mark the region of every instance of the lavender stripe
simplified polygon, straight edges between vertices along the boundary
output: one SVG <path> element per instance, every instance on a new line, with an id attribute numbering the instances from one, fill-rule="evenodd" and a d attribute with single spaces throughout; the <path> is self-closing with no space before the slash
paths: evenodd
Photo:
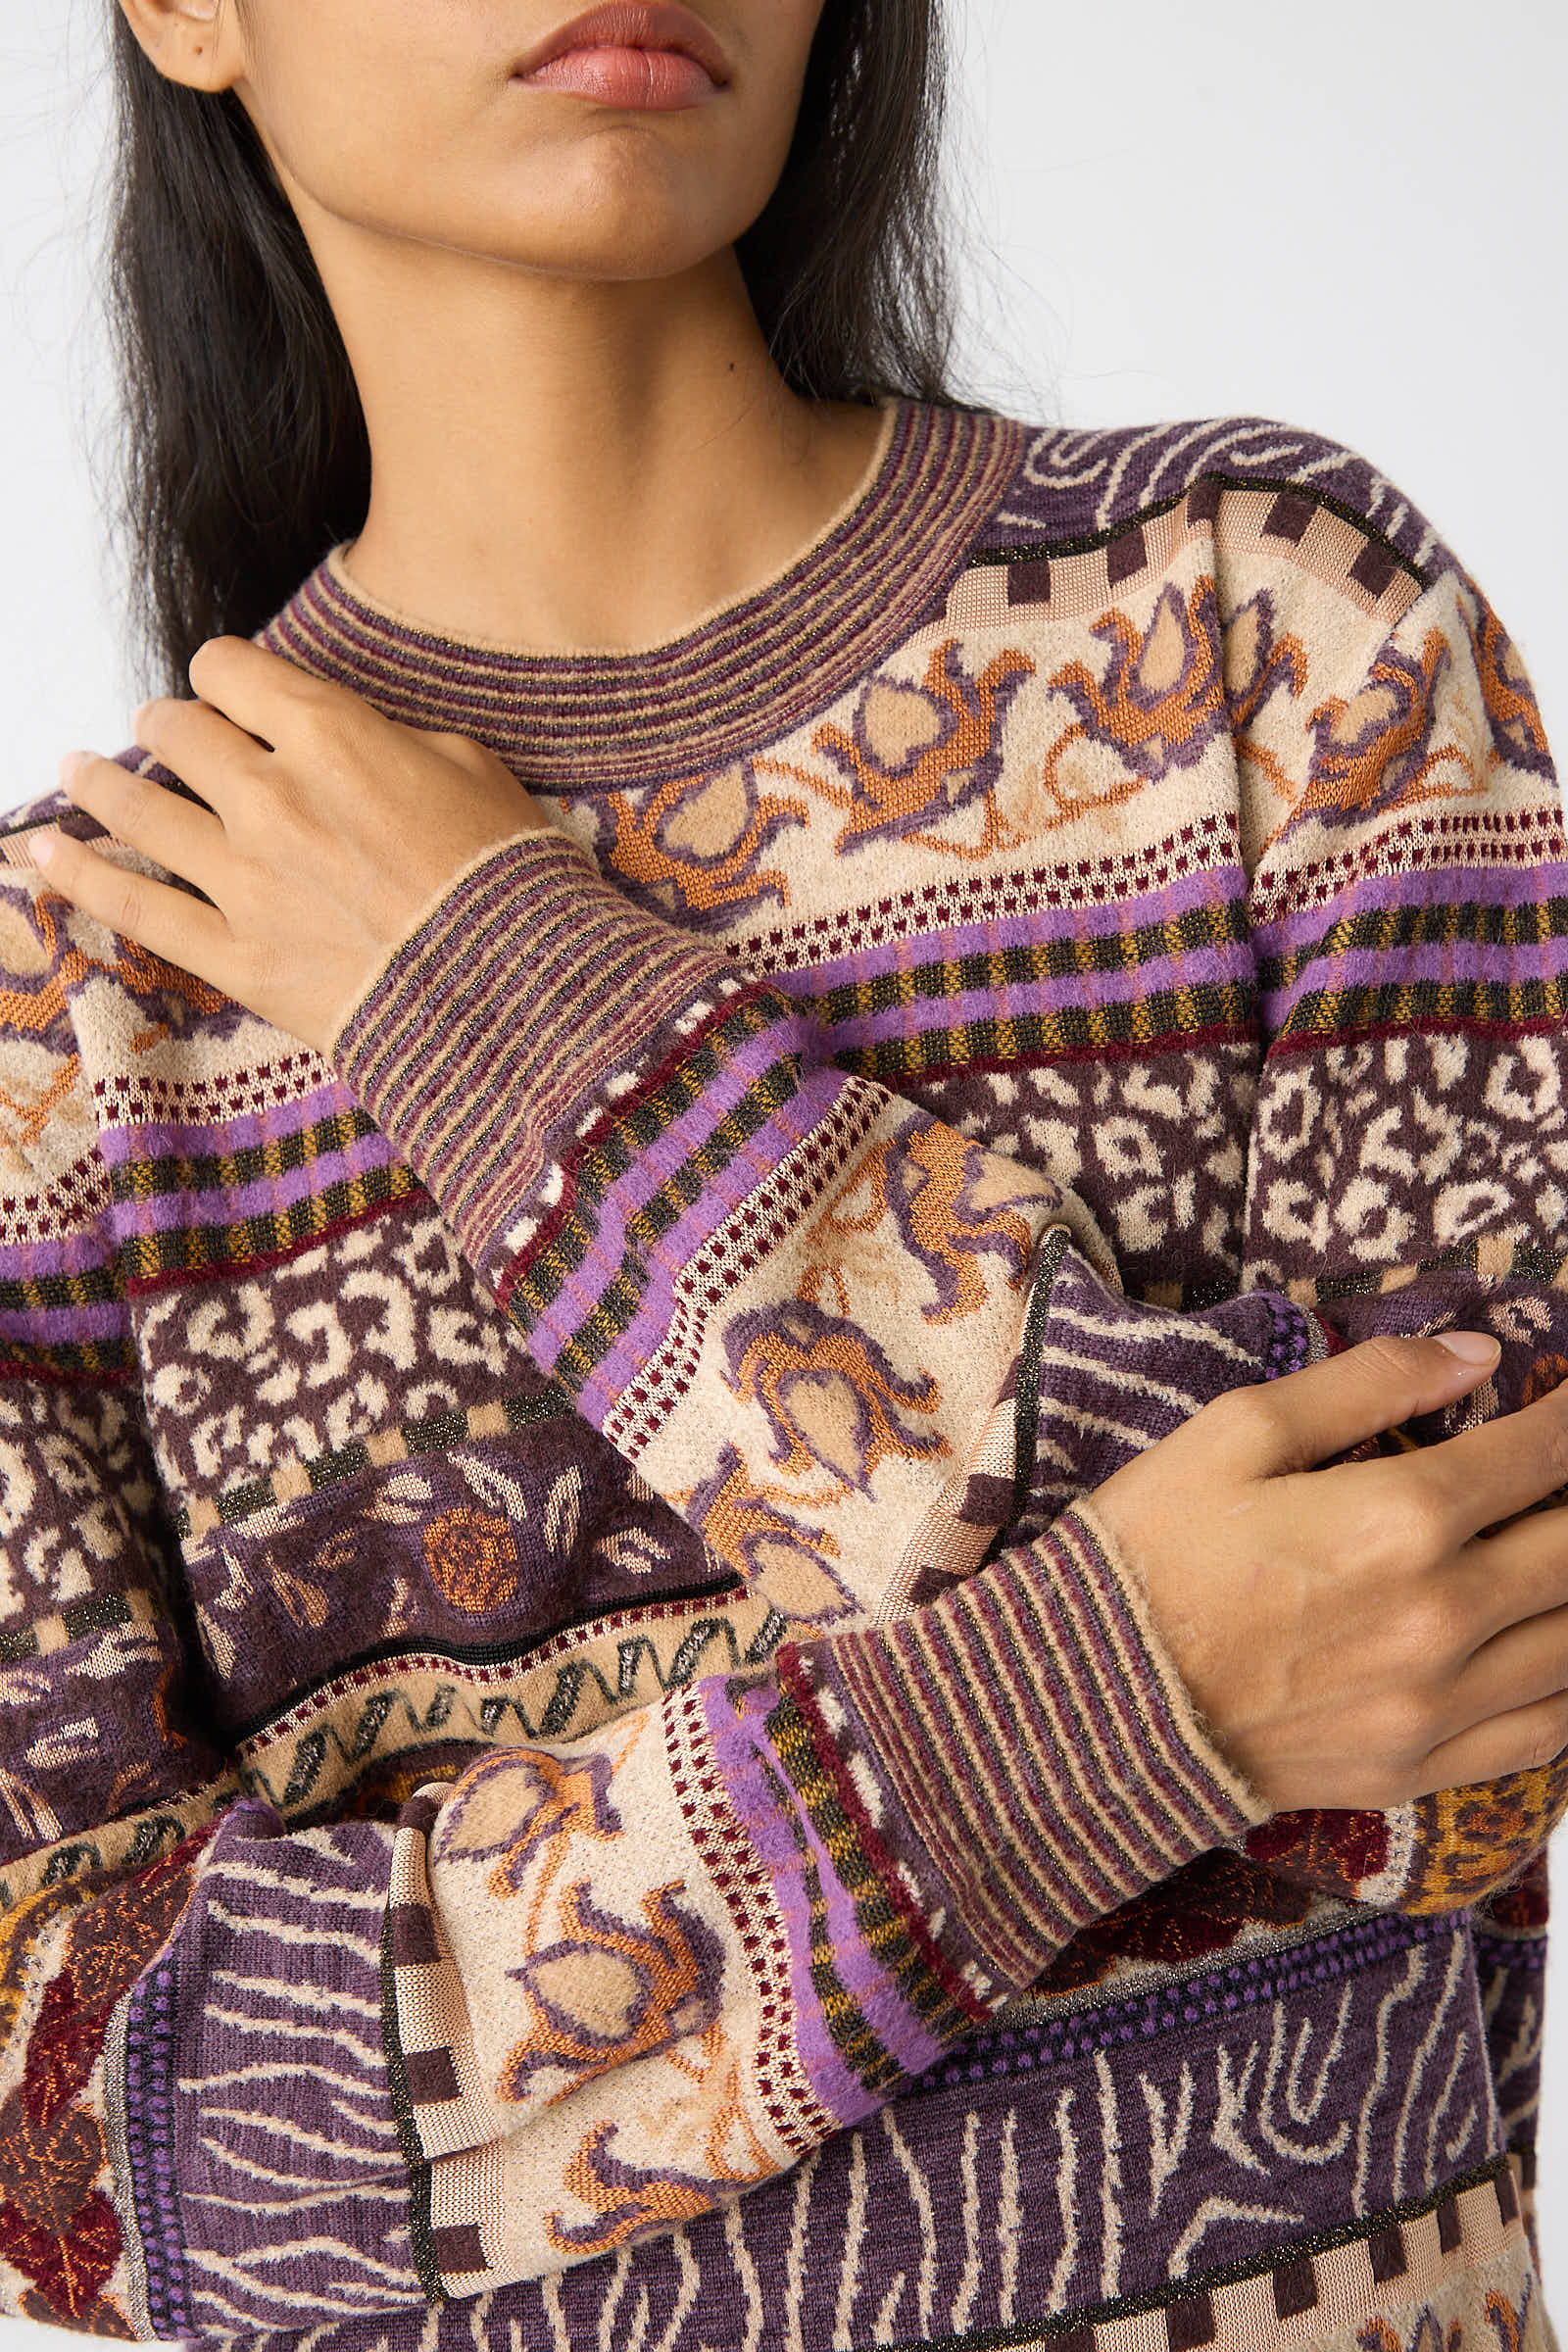
<path id="1" fill-rule="evenodd" d="M 324 1192 L 328 1186 L 395 1163 L 395 1157 L 385 1138 L 375 1132 L 345 1152 L 330 1152 L 304 1166 L 239 1186 L 194 1189 L 124 1200 L 116 1209 L 116 1228 L 123 1235 L 150 1236 L 159 1233 L 184 1231 L 197 1222 L 203 1210 L 213 1220 L 232 1221 L 280 1209 Z"/>
<path id="2" fill-rule="evenodd" d="M 100 1152 L 107 1165 L 116 1167 L 155 1156 L 231 1156 L 240 1152 L 290 1142 L 303 1131 L 335 1118 L 364 1115 L 355 1096 L 335 1077 L 307 1094 L 264 1110 L 239 1114 L 225 1121 L 121 1120 L 105 1123 L 100 1130 Z M 388 1149 L 385 1140 L 372 1130 L 362 1139 L 364 1149 Z"/>
<path id="3" fill-rule="evenodd" d="M 809 1133 L 852 1081 L 836 1069 L 814 1072 L 782 1114 L 766 1121 L 719 1178 L 711 1181 L 661 1241 L 658 1257 L 651 1262 L 649 1286 L 634 1317 L 594 1370 L 587 1393 L 602 1394 L 608 1408 L 646 1365 L 667 1335 L 674 1298 L 673 1278 L 749 1196 Z M 614 1243 L 624 1245 L 626 1212 L 638 1203 L 626 1198 L 634 1175 L 640 1192 L 656 1190 L 660 1172 L 648 1173 L 641 1157 L 606 1200 L 592 1262 L 609 1259 Z M 558 1333 L 566 1331 L 565 1302 L 574 1304 L 573 1329 L 600 1307 L 601 1294 L 574 1271 L 543 1320 Z M 799 1129 L 785 1123 L 789 1115 L 800 1119 Z"/>
<path id="4" fill-rule="evenodd" d="M 808 966 L 812 986 L 824 989 L 965 955 L 1056 942 L 1130 936 L 1136 929 L 1179 920 L 1194 910 L 1208 910 L 1218 904 L 1236 906 L 1238 927 L 1245 928 L 1246 876 L 1239 866 L 1229 865 L 1183 876 L 1156 891 L 1134 897 L 1107 899 L 1102 907 L 1053 907 L 1042 903 L 1018 912 L 1002 912 L 895 938 Z M 864 929 L 874 929 L 880 908 L 859 909 Z M 806 985 L 802 973 L 792 973 L 793 985 Z M 1106 892 L 1114 888 L 1113 876 L 1105 876 Z"/>
<path id="5" fill-rule="evenodd" d="M 705 1677 L 699 1688 L 706 1721 L 732 1803 L 768 1871 L 788 1934 L 794 2005 L 792 2036 L 818 2101 L 845 2125 L 860 2119 L 874 2106 L 858 2077 L 842 2060 L 832 2039 L 810 1973 L 809 1919 L 796 1838 L 797 1829 L 806 1836 L 827 1902 L 834 1964 L 881 2042 L 910 2074 L 922 2071 L 948 2046 L 921 2025 L 866 1946 L 855 1921 L 853 1904 L 804 1804 L 785 1817 L 767 1782 L 789 1787 L 789 1778 L 768 1741 L 760 1716 L 738 1716 L 724 1677 Z"/>
<path id="6" fill-rule="evenodd" d="M 785 1050 L 778 1033 L 798 1032 L 799 1018 L 781 1010 L 779 1019 L 767 1029 L 743 1040 L 684 1110 L 662 1131 L 657 1152 L 640 1152 L 625 1173 L 616 1180 L 599 1209 L 597 1251 L 608 1265 L 618 1265 L 626 1245 L 626 1224 L 667 1181 L 668 1174 L 707 1143 L 718 1123 L 739 1105 Z M 465 1224 L 484 1231 L 487 1256 L 499 1231 L 516 1212 L 515 1181 L 495 1125 L 476 1124 L 473 1137 L 460 1140 L 462 1148 L 428 1154 L 442 1166 L 442 1193 L 456 1196 Z M 710 1228 L 697 1203 L 676 1229 L 703 1236 Z M 493 1078 L 494 1095 L 506 1100 L 509 1071 L 505 1062 Z M 418 1098 L 411 1096 L 405 1107 L 406 1122 L 416 1125 Z M 749 1192 L 766 1169 L 760 1163 L 744 1188 Z M 716 1224 L 728 1213 L 728 1200 L 717 1201 Z M 580 1113 L 584 1104 L 567 1102 L 564 1114 Z M 851 1082 L 834 1072 L 835 1090 Z M 745 1151 L 755 1158 L 758 1138 Z M 603 1104 L 607 1112 L 614 1109 L 613 1100 Z"/>
<path id="7" fill-rule="evenodd" d="M 1266 1026 L 1277 1029 L 1303 999 L 1327 987 L 1339 992 L 1364 987 L 1381 991 L 1423 982 L 1455 983 L 1475 981 L 1503 986 L 1534 980 L 1545 983 L 1568 980 L 1568 938 L 1540 945 L 1489 946 L 1473 942 L 1436 943 L 1421 947 L 1369 949 L 1341 954 L 1330 950 L 1308 967 L 1293 988 L 1264 991 L 1261 1002 Z"/>
<path id="8" fill-rule="evenodd" d="M 1252 983 L 1254 975 L 1251 956 L 1244 946 L 1222 953 L 1206 952 L 1163 959 L 1130 970 L 1064 975 L 1051 980 L 923 997 L 831 1024 L 834 1051 L 906 1036 L 925 1013 L 939 1029 L 991 1020 L 998 1021 L 1094 1007 L 1109 1004 L 1145 1002 L 1158 990 Z"/>
<path id="9" fill-rule="evenodd" d="M 706 1145 L 717 1124 L 738 1106 L 787 1048 L 778 1035 L 798 1033 L 801 1017 L 783 1008 L 770 1027 L 742 1041 L 683 1111 L 661 1132 L 657 1152 L 638 1153 L 631 1167 L 615 1181 L 599 1211 L 598 1254 L 611 1266 L 618 1263 L 626 1246 L 626 1224 L 662 1187 L 671 1170 Z M 487 1255 L 500 1229 L 516 1213 L 515 1182 L 506 1151 L 504 1123 L 477 1123 L 470 1137 L 453 1132 L 452 1146 L 426 1154 L 442 1166 L 442 1193 L 456 1196 L 465 1223 L 487 1234 Z M 399 1124 L 418 1128 L 422 1095 L 412 1089 L 400 1108 Z M 509 1066 L 505 1061 L 493 1077 L 492 1094 L 504 1102 L 508 1094 Z M 700 1207 L 694 1207 L 679 1230 L 700 1234 L 706 1231 Z M 581 1113 L 583 1103 L 567 1102 L 563 1118 Z M 748 1192 L 773 1162 L 769 1161 L 746 1181 Z M 851 1082 L 835 1071 L 834 1090 Z M 715 1222 L 721 1222 L 730 1204 L 722 1201 Z M 745 1151 L 756 1158 L 758 1138 Z M 612 1098 L 603 1107 L 613 1112 Z"/>
<path id="10" fill-rule="evenodd" d="M 88 1306 L 26 1308 L 0 1312 L 0 1337 L 29 1344 L 59 1347 L 127 1336 L 124 1302 L 115 1298 Z"/>
<path id="11" fill-rule="evenodd" d="M 1367 914 L 1415 905 L 1463 903 L 1533 907 L 1549 897 L 1568 897 L 1568 864 L 1540 862 L 1527 866 L 1481 867 L 1466 864 L 1457 856 L 1449 865 L 1366 876 L 1319 905 L 1298 906 L 1272 920 L 1257 922 L 1251 934 L 1260 960 L 1318 943 L 1332 925 Z"/>
<path id="12" fill-rule="evenodd" d="M 105 1251 L 102 1228 L 97 1222 L 74 1230 L 59 1240 L 32 1241 L 0 1248 L 0 1280 L 23 1282 L 93 1273 L 113 1261 L 113 1250 Z"/>

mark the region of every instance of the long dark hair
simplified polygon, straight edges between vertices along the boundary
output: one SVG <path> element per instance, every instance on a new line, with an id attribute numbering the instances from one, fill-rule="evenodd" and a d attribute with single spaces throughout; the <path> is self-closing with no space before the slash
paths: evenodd
<path id="1" fill-rule="evenodd" d="M 125 436 L 124 512 L 134 570 L 133 608 L 148 655 L 168 690 L 185 694 L 188 659 L 214 633 L 253 634 L 333 544 L 358 532 L 369 504 L 369 443 L 348 357 L 309 248 L 240 101 L 175 86 L 153 69 L 111 0 L 119 118 L 107 294 L 121 375 Z M 952 285 L 941 214 L 940 144 L 947 89 L 940 0 L 828 0 L 813 47 L 794 141 L 777 191 L 737 249 L 755 308 L 784 380 L 807 398 L 863 400 L 901 394 L 943 400 L 954 331 Z"/>

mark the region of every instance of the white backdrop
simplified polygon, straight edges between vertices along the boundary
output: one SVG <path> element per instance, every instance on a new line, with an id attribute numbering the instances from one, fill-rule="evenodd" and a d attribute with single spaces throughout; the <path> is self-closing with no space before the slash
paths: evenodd
<path id="1" fill-rule="evenodd" d="M 1561 445 L 1568 355 L 1563 294 L 1568 199 L 1560 120 L 1568 97 L 1568 12 L 1552 0 L 1335 0 L 1262 9 L 1252 0 L 1122 0 L 1114 10 L 1074 0 L 951 0 L 959 64 L 956 157 L 972 237 L 964 363 L 970 388 L 1020 415 L 1093 424 L 1252 412 L 1309 425 L 1364 452 L 1424 509 L 1488 590 L 1532 668 L 1560 760 L 1568 743 L 1568 508 Z M 0 641 L 7 737 L 0 808 L 49 790 L 66 748 L 119 749 L 143 691 L 120 653 L 122 608 L 90 460 L 107 456 L 108 383 L 93 310 L 97 188 L 107 138 L 100 29 L 109 0 L 2 1 L 0 47 L 0 514 L 11 568 L 0 579 Z M 1565 2012 L 1548 2051 L 1540 2194 L 1548 2264 L 1568 2223 L 1568 1920 L 1560 1924 L 1548 2001 Z M 0 2320 L 0 2352 L 54 2332 Z M 554 19 L 541 0 L 516 0 L 520 24 Z M 1558 1878 L 1568 1895 L 1568 1835 L 1557 1841 Z"/>

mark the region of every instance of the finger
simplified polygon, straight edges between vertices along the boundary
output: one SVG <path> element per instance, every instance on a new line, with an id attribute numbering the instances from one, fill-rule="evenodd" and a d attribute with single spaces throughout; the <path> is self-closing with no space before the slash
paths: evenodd
<path id="1" fill-rule="evenodd" d="M 1305 1470 L 1420 1413 L 1436 1410 L 1467 1394 L 1494 1368 L 1500 1349 L 1483 1335 L 1450 1334 L 1444 1337 L 1472 1342 L 1484 1352 L 1468 1361 L 1435 1338 L 1375 1338 L 1316 1364 L 1241 1393 L 1244 1446 L 1252 1459 L 1238 1465 L 1261 1476 Z"/>
<path id="2" fill-rule="evenodd" d="M 1490 1668 L 1485 1663 L 1507 1629 L 1542 1625 L 1568 1608 L 1568 1510 L 1559 1505 L 1528 1513 L 1489 1537 L 1466 1542 L 1448 1563 L 1459 1619 L 1471 1632 L 1471 1662 L 1483 1679 Z M 1493 1694 L 1494 1708 L 1517 1702 L 1531 1693 L 1503 1689 Z M 1563 1617 L 1564 1648 L 1568 1655 L 1568 1617 Z"/>
<path id="3" fill-rule="evenodd" d="M 1418 1458 L 1429 1495 L 1446 1513 L 1455 1544 L 1532 1508 L 1568 1483 L 1568 1386 L 1559 1386 L 1535 1401 L 1474 1429 L 1463 1431 L 1425 1449 Z"/>
<path id="4" fill-rule="evenodd" d="M 98 820 L 114 837 L 204 891 L 208 897 L 216 897 L 227 852 L 225 832 L 219 816 L 198 808 L 150 778 L 135 775 L 116 761 L 88 756 L 62 779 L 67 796 Z"/>
<path id="5" fill-rule="evenodd" d="M 1560 1692 L 1496 1716 L 1442 1743 L 1432 1750 L 1421 1768 L 1418 1785 L 1408 1791 L 1413 1798 L 1442 1789 L 1466 1788 L 1538 1769 L 1559 1758 L 1568 1746 L 1568 1697 Z"/>
<path id="6" fill-rule="evenodd" d="M 1500 1629 L 1483 1642 L 1452 1682 L 1451 1729 L 1454 1734 L 1507 1712 L 1568 1690 L 1568 1605 L 1560 1603 L 1530 1614 L 1522 1604 Z M 1562 1534 L 1557 1532 L 1558 1585 L 1562 1585 Z"/>
<path id="7" fill-rule="evenodd" d="M 232 814 L 237 800 L 253 796 L 266 750 L 225 715 L 202 701 L 163 699 L 144 704 L 133 716 L 137 743 L 202 798 L 220 818 Z"/>
<path id="8" fill-rule="evenodd" d="M 46 879 L 47 890 L 56 890 L 73 905 L 164 960 L 193 974 L 227 995 L 225 979 L 231 954 L 229 927 L 220 912 L 172 886 L 122 868 L 85 843 L 65 832 L 37 839 L 31 846 Z"/>
<path id="9" fill-rule="evenodd" d="M 192 658 L 187 673 L 198 696 L 246 733 L 270 748 L 281 750 L 297 731 L 303 718 L 335 701 L 359 701 L 331 682 L 316 679 L 295 664 L 241 637 L 222 636 L 207 641 Z"/>

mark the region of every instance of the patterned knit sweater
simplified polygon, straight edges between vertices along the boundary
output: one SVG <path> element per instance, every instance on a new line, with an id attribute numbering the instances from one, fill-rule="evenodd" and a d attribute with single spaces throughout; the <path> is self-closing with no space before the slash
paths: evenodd
<path id="1" fill-rule="evenodd" d="M 0 2306 L 103 2335 L 366 2352 L 814 2352 L 884 2345 L 1550 2352 L 1532 2199 L 1549 1832 L 1568 1801 L 1568 1764 L 1374 1813 L 1270 1813 L 1200 1721 L 1092 1490 L 1209 1400 L 1378 1333 L 1491 1328 L 1503 1358 L 1476 1397 L 1362 1448 L 1396 1450 L 1516 1407 L 1568 1370 L 1568 858 L 1540 713 L 1511 644 L 1475 584 L 1404 499 L 1351 452 L 1254 418 L 1087 433 L 897 404 L 859 495 L 785 575 L 652 653 L 546 658 L 436 637 L 363 598 L 337 553 L 302 585 L 265 641 L 397 717 L 480 738 L 541 798 L 557 830 L 491 848 L 424 910 L 320 1055 L 66 904 L 26 858 L 37 826 L 101 829 L 53 793 L 7 820 L 0 882 Z"/>

